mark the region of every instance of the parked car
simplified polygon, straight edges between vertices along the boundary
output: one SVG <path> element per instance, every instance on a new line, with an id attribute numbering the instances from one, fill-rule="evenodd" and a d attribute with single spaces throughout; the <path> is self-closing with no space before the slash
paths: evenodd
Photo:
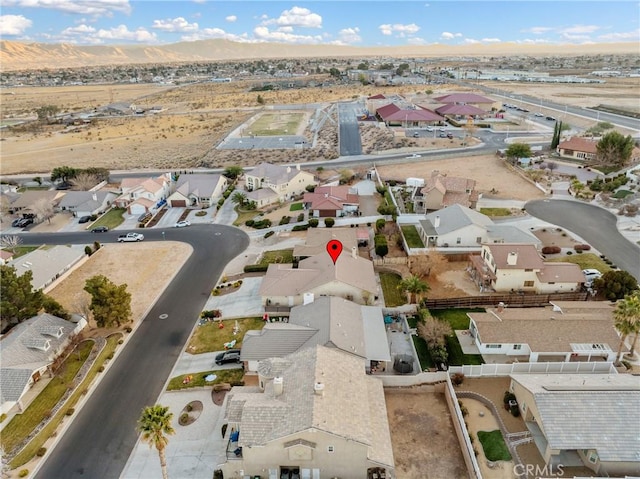
<path id="1" fill-rule="evenodd" d="M 440 127 L 439 130 L 440 132 L 444 132 L 447 130 L 443 127 Z"/>
<path id="2" fill-rule="evenodd" d="M 423 156 L 415 153 L 411 155 L 406 158 L 420 158 Z"/>
<path id="3" fill-rule="evenodd" d="M 120 235 L 117 240 L 119 242 L 136 242 L 144 240 L 144 235 L 137 233 L 132 232 L 124 235 Z"/>
<path id="4" fill-rule="evenodd" d="M 92 229 L 91 230 L 92 233 L 101 233 L 106 232 L 110 229 L 108 227 L 104 226 L 98 226 Z"/>
<path id="5" fill-rule="evenodd" d="M 414 138 L 418 138 L 420 136 L 418 132 L 414 132 L 413 135 Z"/>
<path id="6" fill-rule="evenodd" d="M 176 223 L 175 223 L 174 227 L 176 228 L 180 228 L 190 226 L 191 224 L 189 221 L 185 220 L 184 220 Z"/>
<path id="7" fill-rule="evenodd" d="M 240 363 L 240 349 L 230 349 L 216 355 L 215 360 L 216 365 L 220 365 L 230 363 Z"/>
<path id="8" fill-rule="evenodd" d="M 551 116 L 547 116 L 546 119 L 547 120 L 551 121 L 555 121 L 556 120 L 555 118 Z"/>
<path id="9" fill-rule="evenodd" d="M 82 224 L 87 223 L 89 222 L 91 217 L 89 216 L 83 216 L 79 218 L 78 223 Z"/>
<path id="10" fill-rule="evenodd" d="M 424 129 L 429 132 L 433 132 L 434 130 L 434 128 L 430 126 L 428 126 Z"/>
<path id="11" fill-rule="evenodd" d="M 448 135 L 444 132 L 440 132 L 439 137 L 442 138 L 446 138 L 447 136 Z"/>
<path id="12" fill-rule="evenodd" d="M 453 139 L 453 134 L 450 132 L 449 131 L 446 135 L 447 138 L 452 139 Z"/>
<path id="13" fill-rule="evenodd" d="M 32 218 L 23 218 L 18 222 L 17 227 L 23 228 L 35 222 L 34 221 Z"/>
<path id="14" fill-rule="evenodd" d="M 540 113 L 541 112 L 537 112 L 533 115 L 536 117 L 544 117 L 544 114 Z"/>
<path id="15" fill-rule="evenodd" d="M 603 275 L 602 274 L 599 270 L 591 268 L 590 269 L 586 269 L 582 270 L 586 280 L 585 284 L 590 285 L 591 285 L 594 280 L 601 277 Z"/>
<path id="16" fill-rule="evenodd" d="M 13 220 L 11 224 L 12 227 L 17 227 L 19 224 L 24 218 L 17 218 Z"/>

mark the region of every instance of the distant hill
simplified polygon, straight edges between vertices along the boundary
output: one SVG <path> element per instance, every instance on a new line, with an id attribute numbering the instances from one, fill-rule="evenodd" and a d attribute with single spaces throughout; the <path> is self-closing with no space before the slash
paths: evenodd
<path id="1" fill-rule="evenodd" d="M 437 44 L 418 46 L 386 47 L 363 47 L 324 45 L 302 45 L 267 43 L 240 43 L 217 39 L 160 45 L 120 45 L 82 46 L 70 44 L 32 43 L 0 41 L 0 65 L 2 71 L 45 68 L 78 67 L 118 64 L 162 63 L 225 60 L 329 57 L 444 57 L 526 55 L 534 56 L 555 55 L 576 55 L 610 53 L 625 54 L 637 54 L 637 43 L 609 43 L 582 45 L 524 45 L 512 43 L 461 45 L 445 45 Z"/>

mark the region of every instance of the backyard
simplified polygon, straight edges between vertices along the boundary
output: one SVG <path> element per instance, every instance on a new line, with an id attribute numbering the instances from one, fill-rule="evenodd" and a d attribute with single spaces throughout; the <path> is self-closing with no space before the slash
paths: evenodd
<path id="1" fill-rule="evenodd" d="M 457 366 L 464 365 L 478 365 L 484 363 L 481 355 L 477 354 L 464 354 L 455 333 L 445 337 L 447 348 L 449 365 Z M 448 322 L 453 330 L 468 330 L 469 326 L 469 319 L 467 315 L 468 312 L 484 312 L 484 309 L 475 308 L 477 309 L 460 309 L 438 310 L 430 310 L 431 315 L 438 319 Z"/>
<path id="2" fill-rule="evenodd" d="M 398 274 L 382 272 L 379 275 L 385 303 L 386 307 L 396 307 L 407 303 L 405 296 L 398 287 L 402 279 Z"/>
<path id="3" fill-rule="evenodd" d="M 424 248 L 425 246 L 415 226 L 413 225 L 405 225 L 400 227 L 409 248 Z"/>

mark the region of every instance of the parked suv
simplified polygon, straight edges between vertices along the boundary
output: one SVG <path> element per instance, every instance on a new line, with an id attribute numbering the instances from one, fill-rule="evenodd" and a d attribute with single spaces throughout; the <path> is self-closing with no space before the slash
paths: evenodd
<path id="1" fill-rule="evenodd" d="M 216 355 L 215 360 L 216 365 L 220 365 L 230 363 L 240 363 L 240 349 L 230 349 Z"/>

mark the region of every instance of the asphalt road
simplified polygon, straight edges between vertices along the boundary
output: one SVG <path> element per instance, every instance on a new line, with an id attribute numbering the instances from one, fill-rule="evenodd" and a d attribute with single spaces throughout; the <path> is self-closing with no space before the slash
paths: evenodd
<path id="1" fill-rule="evenodd" d="M 360 133 L 356 114 L 357 110 L 362 108 L 361 103 L 338 103 L 339 134 L 339 144 L 340 156 L 347 156 L 362 155 L 362 147 Z"/>
<path id="2" fill-rule="evenodd" d="M 570 200 L 536 200 L 525 203 L 525 208 L 528 213 L 547 222 L 564 228 L 578 235 L 607 257 L 613 261 L 616 266 L 627 271 L 640 281 L 640 249 L 620 234 L 616 226 L 616 216 L 604 209 L 593 205 Z"/>
<path id="3" fill-rule="evenodd" d="M 133 336 L 106 373 L 81 411 L 77 412 L 72 423 L 35 477 L 43 479 L 72 479 L 76 478 L 115 479 L 120 476 L 137 440 L 136 423 L 142 408 L 155 403 L 212 289 L 229 261 L 247 248 L 249 241 L 248 236 L 236 228 L 220 225 L 194 225 L 188 228 L 144 231 L 145 241 L 163 241 L 163 230 L 167 239 L 187 242 L 194 247 L 193 253 L 144 319 Z M 98 234 L 82 233 L 36 234 L 22 235 L 24 244 L 89 244 L 98 239 L 104 243 L 115 242 L 119 232 Z M 154 297 L 159 291 L 147 291 Z"/>

